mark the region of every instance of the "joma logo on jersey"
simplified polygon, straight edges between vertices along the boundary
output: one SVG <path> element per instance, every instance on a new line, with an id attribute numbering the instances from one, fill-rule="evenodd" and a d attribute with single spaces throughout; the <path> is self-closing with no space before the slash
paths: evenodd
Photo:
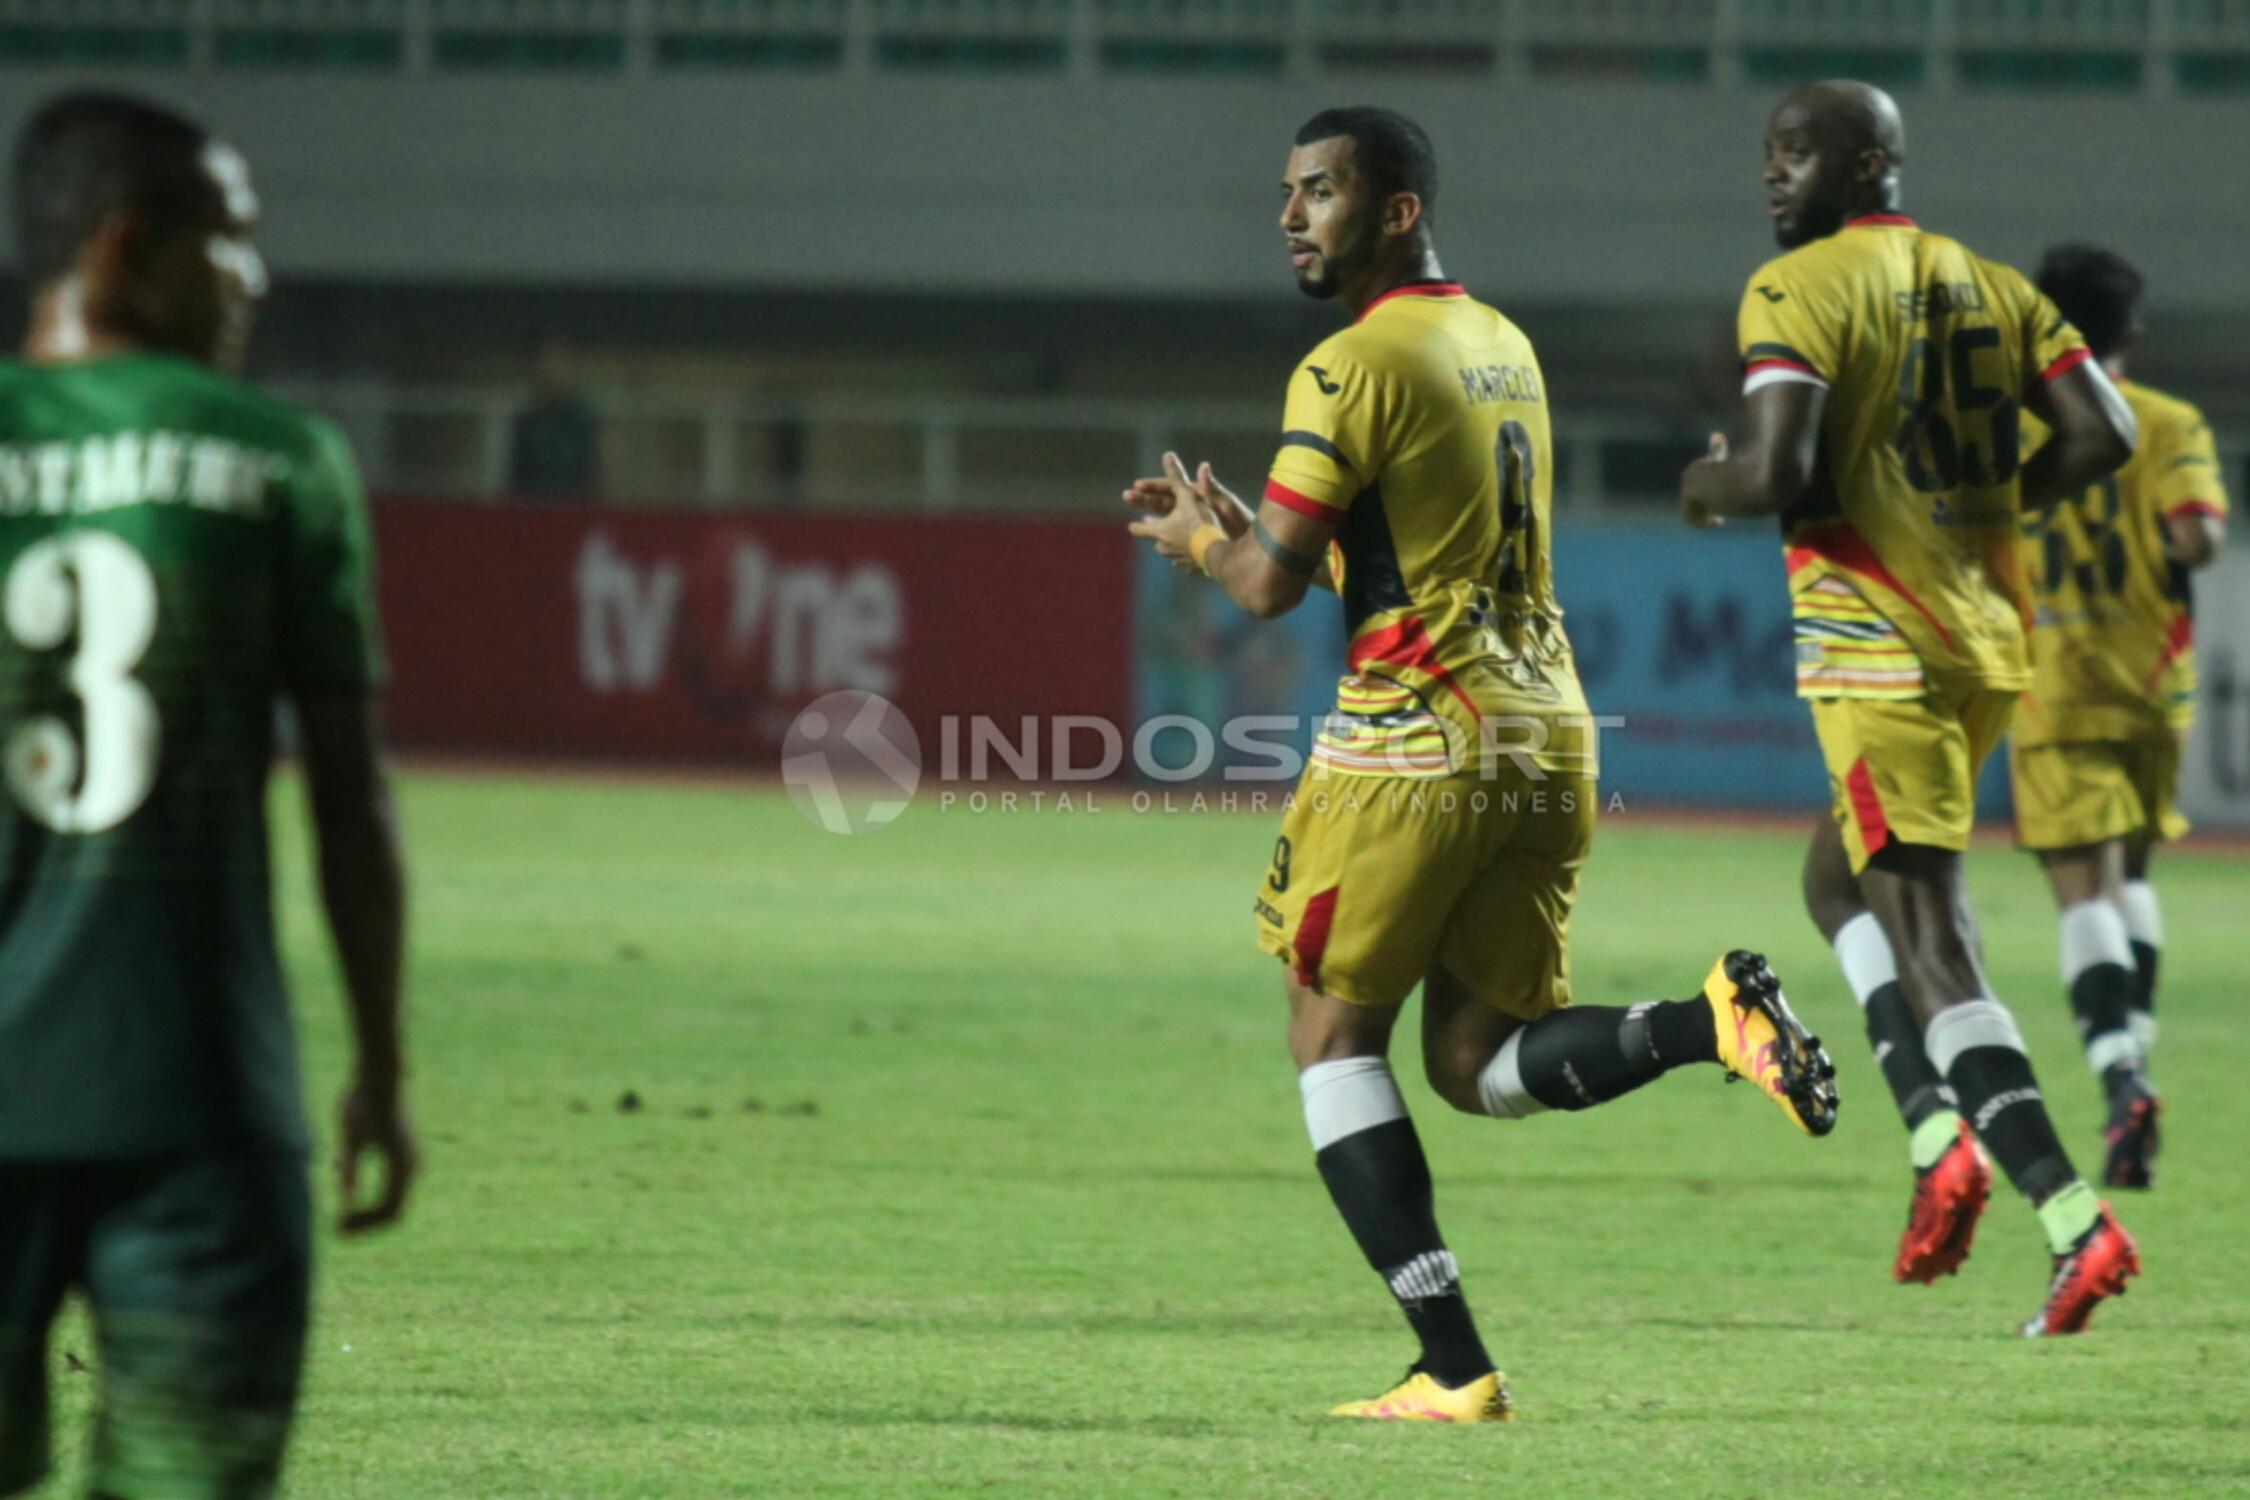
<path id="1" fill-rule="evenodd" d="M 1516 365 L 1488 365 L 1458 369 L 1457 374 L 1469 402 L 1473 404 L 1496 401 L 1536 403 L 1544 399 L 1535 367 Z"/>
<path id="2" fill-rule="evenodd" d="M 141 504 L 186 504 L 196 508 L 242 515 L 263 514 L 268 484 L 287 470 L 285 460 L 217 438 L 160 431 L 151 433 L 130 432 L 38 445 L 0 445 L 0 515 L 88 514 Z"/>
<path id="3" fill-rule="evenodd" d="M 1307 365 L 1307 369 L 1314 379 L 1317 387 L 1322 394 L 1333 396 L 1341 390 L 1340 384 L 1329 380 L 1327 371 L 1321 367 Z"/>

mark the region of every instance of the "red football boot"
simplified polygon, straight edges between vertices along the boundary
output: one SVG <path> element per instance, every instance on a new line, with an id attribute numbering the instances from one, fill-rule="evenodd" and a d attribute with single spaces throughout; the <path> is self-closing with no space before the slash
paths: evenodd
<path id="1" fill-rule="evenodd" d="M 2117 1101 L 2105 1131 L 2104 1183 L 2109 1187 L 2148 1189 L 2153 1182 L 2153 1162 L 2160 1144 L 2158 1120 L 2161 1103 L 2154 1093 L 2138 1088 Z"/>
<path id="2" fill-rule="evenodd" d="M 2070 1253 L 2055 1257 L 2055 1268 L 2044 1307 L 2019 1330 L 2027 1337 L 2060 1336 L 2082 1331 L 2098 1303 L 2109 1297 L 2124 1294 L 2126 1280 L 2141 1271 L 2137 1244 L 2119 1223 L 2105 1200 L 2096 1224 Z"/>
<path id="3" fill-rule="evenodd" d="M 1965 1120 L 1957 1138 L 1931 1168 L 1917 1173 L 1915 1192 L 1893 1275 L 1902 1283 L 1933 1284 L 1939 1276 L 1955 1274 L 1968 1256 L 1978 1220 L 1990 1195 L 1991 1173 Z"/>

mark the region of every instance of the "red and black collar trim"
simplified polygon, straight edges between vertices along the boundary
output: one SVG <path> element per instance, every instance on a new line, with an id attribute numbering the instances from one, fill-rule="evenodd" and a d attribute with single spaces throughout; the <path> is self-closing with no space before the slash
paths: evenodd
<path id="1" fill-rule="evenodd" d="M 1918 228 L 1916 221 L 1909 216 L 1897 213 L 1880 213 L 1858 216 L 1847 221 L 1845 227 L 1899 227 Z"/>
<path id="2" fill-rule="evenodd" d="M 1384 303 L 1400 297 L 1459 297 L 1468 295 L 1462 283 L 1450 281 L 1424 281 L 1408 283 L 1393 288 L 1374 299 L 1362 312 L 1355 321 L 1363 321 Z"/>

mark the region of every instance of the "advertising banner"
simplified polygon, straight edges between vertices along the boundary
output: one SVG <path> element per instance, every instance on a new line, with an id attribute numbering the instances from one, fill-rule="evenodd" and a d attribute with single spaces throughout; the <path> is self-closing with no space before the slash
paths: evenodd
<path id="1" fill-rule="evenodd" d="M 1782 549 L 1771 524 L 1748 523 L 1705 534 L 1661 524 L 1632 528 L 1559 528 L 1555 543 L 1557 586 L 1590 704 L 1597 714 L 1624 720 L 1602 733 L 1602 787 L 1627 803 L 1752 809 L 1825 807 L 1829 798 L 1827 778 L 1806 706 L 1795 696 L 1792 633 Z"/>
<path id="2" fill-rule="evenodd" d="M 2180 791 L 2182 811 L 2200 828 L 2250 829 L 2250 551 L 2238 546 L 2231 548 L 2208 568 L 2194 575 L 2195 641 L 2200 677 L 2197 718 L 2185 748 Z"/>
<path id="3" fill-rule="evenodd" d="M 1791 633 L 1781 549 L 1769 526 L 1694 535 L 1651 522 L 1647 526 L 1566 528 L 1556 541 L 1558 588 L 1588 697 L 1595 714 L 1624 722 L 1601 729 L 1601 787 L 1632 805 L 1818 809 L 1827 803 L 1827 781 L 1806 708 L 1794 695 Z M 1298 747 L 1334 699 L 1347 645 L 1338 601 L 1320 593 L 1277 623 L 1254 623 L 1204 585 L 1148 556 L 1140 573 L 1141 650 L 1138 700 L 1142 715 L 1185 714 L 1216 726 L 1233 716 L 1277 713 L 1308 716 Z"/>
<path id="4" fill-rule="evenodd" d="M 496 754 L 665 759 L 708 764 L 771 764 L 797 711 L 826 693 L 854 688 L 890 699 L 931 746 L 947 715 L 1016 724 L 1026 716 L 1096 715 L 1122 722 L 1132 709 L 1132 558 L 1122 526 L 1068 521 L 693 513 L 385 499 L 374 506 L 384 617 L 393 670 L 386 722 L 402 748 Z"/>

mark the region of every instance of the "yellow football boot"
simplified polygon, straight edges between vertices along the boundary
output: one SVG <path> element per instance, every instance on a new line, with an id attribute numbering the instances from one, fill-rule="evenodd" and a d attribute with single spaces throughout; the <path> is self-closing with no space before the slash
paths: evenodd
<path id="1" fill-rule="evenodd" d="M 1719 1061 L 1734 1079 L 1747 1079 L 1776 1101 L 1798 1127 L 1814 1137 L 1827 1134 L 1835 1127 L 1838 1104 L 1834 1065 L 1816 1037 L 1807 1032 L 1788 1007 L 1779 982 L 1762 955 L 1737 949 L 1721 958 L 1707 979 L 1702 992 L 1713 1009 Z"/>
<path id="2" fill-rule="evenodd" d="M 1447 1388 L 1427 1373 L 1416 1368 L 1386 1394 L 1373 1399 L 1344 1403 L 1331 1411 L 1333 1417 L 1385 1420 L 1450 1422 L 1507 1422 L 1515 1420 L 1514 1404 L 1504 1375 L 1494 1372 L 1459 1388 Z"/>

